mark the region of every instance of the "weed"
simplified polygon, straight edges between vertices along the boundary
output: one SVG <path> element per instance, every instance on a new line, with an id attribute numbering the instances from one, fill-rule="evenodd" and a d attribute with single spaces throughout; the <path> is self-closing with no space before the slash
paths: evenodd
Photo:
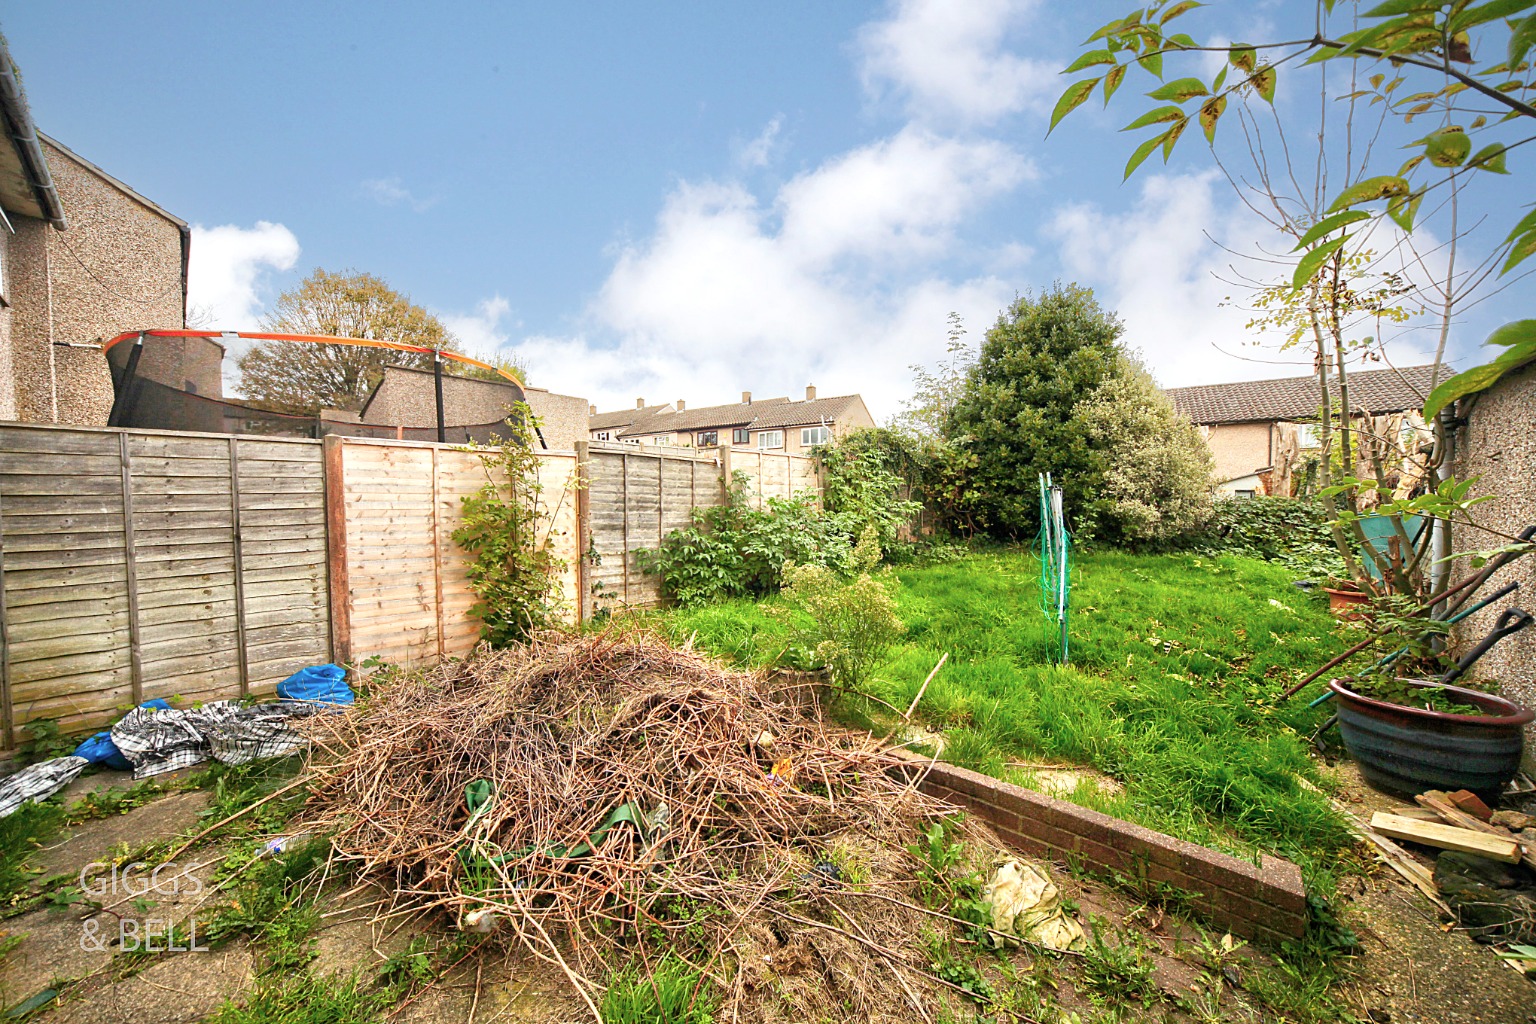
<path id="1" fill-rule="evenodd" d="M 255 761 L 240 765 L 214 764 L 197 777 L 196 786 L 211 791 L 210 801 L 200 816 L 210 822 L 220 821 L 265 797 L 290 780 L 302 767 L 302 756 L 296 755 L 284 758 Z M 264 804 L 214 834 L 276 833 L 307 796 L 304 787 L 299 787 L 282 797 Z"/>
<path id="2" fill-rule="evenodd" d="M 649 976 L 631 966 L 613 977 L 601 1003 L 600 1012 L 604 1024 L 713 1024 L 717 999 L 700 975 L 680 959 L 668 956 Z"/>
<path id="3" fill-rule="evenodd" d="M 26 738 L 18 744 L 19 759 L 24 764 L 31 764 L 70 754 L 79 744 L 78 740 L 62 734 L 56 721 L 49 719 L 36 719 L 20 727 Z"/>
<path id="4" fill-rule="evenodd" d="M 325 858 L 330 846 L 325 840 L 313 840 L 281 855 L 252 862 L 249 855 L 244 856 L 243 878 L 226 906 L 215 915 L 208 932 L 210 941 L 223 941 L 237 934 L 249 934 L 261 947 L 264 968 L 269 972 L 292 972 L 305 966 L 313 957 L 312 936 L 319 923 L 319 909 L 312 899 L 305 899 L 304 885 Z"/>
<path id="5" fill-rule="evenodd" d="M 207 1024 L 371 1024 L 393 1000 L 393 992 L 363 988 L 355 976 L 316 978 L 305 972 L 268 974 L 258 980 L 253 991 L 243 1003 L 227 1002 L 209 1018 Z"/>
<path id="6" fill-rule="evenodd" d="M 1157 1002 L 1158 992 L 1152 981 L 1154 963 L 1142 937 L 1133 930 L 1116 933 L 1116 943 L 1104 942 L 1103 930 L 1108 926 L 1104 918 L 1094 917 L 1090 919 L 1090 940 L 1082 959 L 1083 979 L 1097 1005 L 1104 1005 L 1107 1000 L 1138 1001 L 1148 1010 Z"/>
<path id="7" fill-rule="evenodd" d="M 934 964 L 935 974 L 944 980 L 962 989 L 979 1004 L 991 1003 L 996 995 L 990 983 L 974 965 L 956 960 L 948 960 Z"/>

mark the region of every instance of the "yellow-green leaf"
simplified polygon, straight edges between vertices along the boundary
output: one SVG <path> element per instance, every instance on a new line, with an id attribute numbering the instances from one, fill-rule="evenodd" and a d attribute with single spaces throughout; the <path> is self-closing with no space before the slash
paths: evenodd
<path id="1" fill-rule="evenodd" d="M 1072 83 L 1062 95 L 1054 108 L 1047 134 L 1055 128 L 1061 119 L 1086 100 L 1099 80 L 1097 77 Z"/>
<path id="2" fill-rule="evenodd" d="M 1124 180 L 1128 178 L 1163 140 L 1163 135 L 1155 135 L 1145 141 L 1134 151 L 1127 164 L 1124 175 Z"/>
<path id="3" fill-rule="evenodd" d="M 1494 173 L 1505 174 L 1509 173 L 1506 166 L 1505 147 L 1502 143 L 1493 143 L 1480 150 L 1471 158 L 1470 165 L 1477 168 Z"/>
<path id="4" fill-rule="evenodd" d="M 1165 24 L 1169 21 L 1193 9 L 1205 5 L 1195 0 L 1181 0 L 1164 12 L 1159 19 L 1159 24 Z"/>
<path id="5" fill-rule="evenodd" d="M 1163 58 L 1161 50 L 1154 49 L 1139 57 L 1138 60 L 1142 67 L 1155 76 L 1161 79 L 1163 72 Z"/>
<path id="6" fill-rule="evenodd" d="M 1106 108 L 1111 97 L 1120 85 L 1125 73 L 1125 65 L 1118 65 L 1104 75 L 1103 84 L 1104 103 Z"/>
<path id="7" fill-rule="evenodd" d="M 1309 228 L 1292 251 L 1297 251 L 1310 247 L 1313 243 L 1340 228 L 1359 221 L 1369 219 L 1372 215 L 1365 211 L 1348 210 L 1325 217 Z"/>
<path id="8" fill-rule="evenodd" d="M 1536 231 L 1531 231 L 1515 240 L 1509 256 L 1500 271 L 1501 275 L 1507 273 L 1517 265 L 1536 253 Z"/>
<path id="9" fill-rule="evenodd" d="M 1165 105 L 1144 114 L 1123 128 L 1122 131 L 1131 131 L 1154 124 L 1179 120 L 1186 115 L 1180 107 L 1169 105 Z"/>
<path id="10" fill-rule="evenodd" d="M 1423 191 L 1407 196 L 1399 196 L 1389 199 L 1387 206 L 1388 216 L 1405 231 L 1412 232 L 1416 215 L 1424 197 Z"/>
<path id="11" fill-rule="evenodd" d="M 1517 237 L 1531 231 L 1536 230 L 1536 207 L 1521 218 L 1504 240 L 1505 244 L 1512 241 Z"/>
<path id="12" fill-rule="evenodd" d="M 1496 19 L 1508 18 L 1536 5 L 1536 0 L 1489 0 L 1489 2 L 1473 7 L 1466 8 L 1449 20 L 1448 25 L 1450 31 L 1456 33 Z"/>
<path id="13" fill-rule="evenodd" d="M 1185 117 L 1172 125 L 1164 135 L 1163 148 L 1164 162 L 1168 161 L 1175 144 L 1187 126 L 1189 119 Z"/>
<path id="14" fill-rule="evenodd" d="M 1457 167 L 1466 161 L 1471 149 L 1471 141 L 1461 126 L 1450 126 L 1429 136 L 1425 145 L 1427 157 L 1434 166 L 1445 168 Z"/>
<path id="15" fill-rule="evenodd" d="M 1512 31 L 1508 46 L 1509 65 L 1513 67 L 1519 65 L 1525 56 L 1526 52 L 1536 43 L 1536 14 L 1533 14 L 1517 24 Z"/>
<path id="16" fill-rule="evenodd" d="M 1488 339 L 1489 343 L 1505 346 L 1505 351 L 1491 362 L 1456 375 L 1435 388 L 1425 402 L 1424 419 L 1430 420 L 1450 403 L 1462 397 L 1482 391 L 1504 376 L 1536 360 L 1536 320 L 1523 320 L 1503 325 Z"/>
<path id="17" fill-rule="evenodd" d="M 1254 70 L 1256 63 L 1256 51 L 1253 47 L 1242 44 L 1235 44 L 1229 50 L 1229 63 L 1243 71 L 1250 73 Z"/>
<path id="18" fill-rule="evenodd" d="M 1404 163 L 1397 174 L 1404 177 L 1425 160 L 1425 155 L 1421 153 L 1414 156 Z"/>
<path id="19" fill-rule="evenodd" d="M 1300 290 L 1308 283 L 1330 257 L 1351 237 L 1345 234 L 1311 250 L 1300 260 L 1293 276 L 1293 290 Z"/>
<path id="20" fill-rule="evenodd" d="M 1249 78 L 1249 84 L 1253 85 L 1259 94 L 1266 102 L 1273 103 L 1275 93 L 1277 74 L 1273 66 L 1266 65 Z"/>
<path id="21" fill-rule="evenodd" d="M 1116 59 L 1108 49 L 1098 49 L 1082 54 L 1060 73 L 1065 74 L 1074 73 L 1088 67 L 1103 64 L 1116 64 Z"/>
<path id="22" fill-rule="evenodd" d="M 1147 94 L 1150 98 L 1181 103 L 1189 99 L 1209 94 L 1205 84 L 1197 78 L 1187 77 L 1167 83 L 1152 91 Z"/>
<path id="23" fill-rule="evenodd" d="M 1200 122 L 1209 143 L 1213 144 L 1218 121 L 1227 106 L 1227 98 L 1223 95 L 1213 97 L 1205 102 L 1200 108 L 1199 117 Z"/>
<path id="24" fill-rule="evenodd" d="M 1341 192 L 1329 208 L 1330 212 L 1362 203 L 1404 195 L 1411 191 L 1409 183 L 1403 178 L 1396 176 L 1378 176 L 1361 181 Z"/>

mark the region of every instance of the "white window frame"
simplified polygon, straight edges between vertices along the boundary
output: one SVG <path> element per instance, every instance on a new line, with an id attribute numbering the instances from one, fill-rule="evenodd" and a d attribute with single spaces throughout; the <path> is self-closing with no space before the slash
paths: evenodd
<path id="1" fill-rule="evenodd" d="M 832 437 L 831 428 L 825 425 L 813 427 L 805 427 L 801 429 L 801 448 L 807 448 L 828 443 Z M 814 433 L 815 437 L 810 437 Z"/>
<path id="2" fill-rule="evenodd" d="M 594 439 L 600 441 L 612 441 L 612 432 L 604 430 L 595 432 Z"/>
<path id="3" fill-rule="evenodd" d="M 1297 424 L 1297 443 L 1299 448 L 1303 450 L 1321 448 L 1321 424 L 1316 422 L 1306 422 Z"/>
<path id="4" fill-rule="evenodd" d="M 763 430 L 757 432 L 756 443 L 756 448 L 760 450 L 767 450 L 784 447 L 784 430 Z"/>

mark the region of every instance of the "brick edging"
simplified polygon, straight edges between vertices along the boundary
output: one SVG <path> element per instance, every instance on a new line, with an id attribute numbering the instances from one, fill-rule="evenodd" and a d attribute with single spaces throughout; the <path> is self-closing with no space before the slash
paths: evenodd
<path id="1" fill-rule="evenodd" d="M 1262 854 L 1261 866 L 1059 799 L 956 766 L 930 760 L 899 749 L 890 752 L 902 762 L 892 772 L 920 780 L 917 787 L 926 794 L 968 810 L 986 822 L 1006 844 L 1023 853 L 1064 861 L 1076 858 L 1090 868 L 1169 885 L 1192 895 L 1191 906 L 1211 923 L 1241 937 L 1275 943 L 1304 936 L 1308 917 L 1305 891 L 1299 867 L 1288 861 Z"/>

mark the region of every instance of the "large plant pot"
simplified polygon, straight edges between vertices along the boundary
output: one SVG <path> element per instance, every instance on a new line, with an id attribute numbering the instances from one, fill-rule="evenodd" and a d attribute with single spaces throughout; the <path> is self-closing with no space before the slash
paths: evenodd
<path id="1" fill-rule="evenodd" d="M 1534 712 L 1499 697 L 1455 686 L 1442 688 L 1459 700 L 1484 708 L 1486 715 L 1453 714 L 1394 704 L 1361 696 L 1336 679 L 1328 684 L 1335 696 L 1342 740 L 1368 783 L 1378 790 L 1407 798 L 1431 789 L 1446 790 L 1469 789 L 1492 806 L 1520 767 L 1524 738 L 1523 727 L 1536 718 Z M 1414 687 L 1437 688 L 1439 684 L 1412 679 Z"/>

